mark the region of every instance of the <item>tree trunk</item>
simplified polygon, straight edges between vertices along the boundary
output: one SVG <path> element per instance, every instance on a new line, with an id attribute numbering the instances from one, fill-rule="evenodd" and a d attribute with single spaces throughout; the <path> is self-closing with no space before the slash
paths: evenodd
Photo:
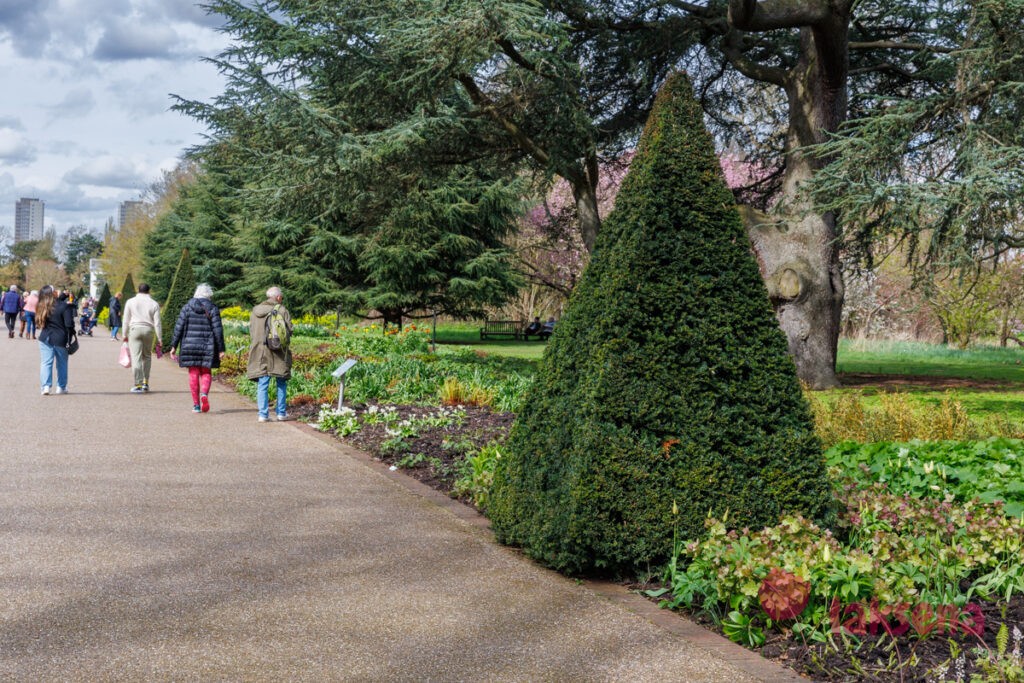
<path id="1" fill-rule="evenodd" d="M 802 28 L 801 33 L 804 58 L 788 75 L 785 84 L 789 108 L 786 167 L 780 200 L 769 215 L 746 211 L 748 231 L 777 315 L 797 367 L 799 379 L 814 390 L 839 386 L 835 368 L 844 292 L 844 287 L 839 262 L 835 218 L 832 214 L 816 212 L 808 199 L 801 194 L 801 188 L 825 162 L 801 153 L 801 147 L 821 142 L 827 132 L 835 131 L 846 115 L 846 26 L 841 16 L 832 30 Z"/>
<path id="2" fill-rule="evenodd" d="M 782 86 L 787 94 L 789 119 L 786 146 L 786 165 L 780 200 L 768 216 L 750 210 L 746 211 L 748 231 L 781 326 L 785 334 L 801 380 L 814 390 L 838 386 L 835 366 L 844 290 L 839 262 L 835 216 L 816 212 L 800 187 L 828 162 L 806 156 L 800 149 L 823 141 L 828 133 L 836 131 L 846 117 L 849 64 L 848 30 L 852 0 L 806 0 L 802 2 L 743 0 L 729 0 L 729 21 L 738 30 L 758 32 L 789 28 L 800 29 L 800 58 L 795 66 L 785 71 L 772 66 L 750 64 L 737 50 L 734 40 L 726 53 L 738 69 L 749 77 Z"/>

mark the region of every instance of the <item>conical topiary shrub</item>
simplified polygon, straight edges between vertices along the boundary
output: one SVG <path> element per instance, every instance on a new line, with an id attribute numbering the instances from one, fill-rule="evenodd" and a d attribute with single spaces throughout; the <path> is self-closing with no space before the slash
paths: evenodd
<path id="1" fill-rule="evenodd" d="M 108 284 L 104 283 L 102 290 L 98 299 L 96 308 L 97 316 L 105 309 L 109 308 L 109 303 L 112 296 Z"/>
<path id="2" fill-rule="evenodd" d="M 120 291 L 122 292 L 122 305 L 129 299 L 133 297 L 137 294 L 137 290 L 131 272 L 126 277 Z"/>
<path id="3" fill-rule="evenodd" d="M 169 345 L 173 334 L 175 323 L 182 307 L 191 299 L 196 287 L 195 276 L 190 256 L 189 249 L 183 249 L 161 312 L 161 332 L 163 341 Z"/>
<path id="4" fill-rule="evenodd" d="M 671 77 L 658 97 L 633 162 L 585 272 L 547 349 L 540 373 L 515 424 L 497 470 L 488 511 L 499 540 L 522 547 L 540 561 L 565 572 L 642 572 L 665 562 L 671 554 L 674 529 L 681 539 L 702 536 L 707 515 L 727 516 L 730 526 L 774 525 L 783 511 L 802 513 L 820 522 L 830 522 L 833 503 L 820 446 L 789 355 L 737 212 L 687 80 L 682 74 Z"/>

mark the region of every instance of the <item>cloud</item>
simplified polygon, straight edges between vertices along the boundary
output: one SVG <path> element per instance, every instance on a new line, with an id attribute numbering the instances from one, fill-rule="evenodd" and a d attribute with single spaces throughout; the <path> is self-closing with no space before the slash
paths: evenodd
<path id="1" fill-rule="evenodd" d="M 49 109 L 55 118 L 69 117 L 78 118 L 83 118 L 94 110 L 96 106 L 96 100 L 90 88 L 82 87 L 69 90 L 57 104 L 51 105 Z"/>
<path id="2" fill-rule="evenodd" d="M 0 123 L 0 161 L 16 166 L 29 164 L 35 161 L 37 157 L 37 150 L 19 130 L 13 127 L 7 127 Z"/>
<path id="3" fill-rule="evenodd" d="M 53 0 L 3 0 L 0 4 L 0 38 L 8 37 L 18 54 L 26 56 L 38 56 L 42 54 L 50 39 L 50 29 L 46 17 Z"/>
<path id="4" fill-rule="evenodd" d="M 181 38 L 173 29 L 165 25 L 148 25 L 141 22 L 118 20 L 105 29 L 93 53 L 95 58 L 105 61 L 119 61 L 145 59 L 174 60 L 182 57 L 180 48 Z"/>
<path id="5" fill-rule="evenodd" d="M 136 189 L 145 186 L 146 170 L 138 167 L 127 159 L 111 156 L 104 156 L 87 162 L 67 172 L 63 178 L 64 182 L 74 185 L 90 185 L 104 187 L 126 189 Z"/>

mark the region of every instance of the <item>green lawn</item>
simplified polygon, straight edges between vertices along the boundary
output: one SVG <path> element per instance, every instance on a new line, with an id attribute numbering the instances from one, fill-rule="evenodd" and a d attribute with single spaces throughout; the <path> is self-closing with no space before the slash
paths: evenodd
<path id="1" fill-rule="evenodd" d="M 981 380 L 992 380 L 1010 383 L 1024 382 L 1024 351 L 1018 348 L 982 347 L 960 350 L 938 345 L 915 342 L 863 341 L 852 341 L 844 340 L 840 342 L 837 366 L 838 372 L 882 374 L 893 374 Z"/>
<path id="2" fill-rule="evenodd" d="M 482 323 L 444 323 L 437 326 L 437 343 L 443 347 L 448 346 L 454 348 L 467 348 L 497 355 L 540 360 L 547 342 L 537 341 L 518 341 L 510 339 L 497 339 L 481 340 L 479 332 Z"/>

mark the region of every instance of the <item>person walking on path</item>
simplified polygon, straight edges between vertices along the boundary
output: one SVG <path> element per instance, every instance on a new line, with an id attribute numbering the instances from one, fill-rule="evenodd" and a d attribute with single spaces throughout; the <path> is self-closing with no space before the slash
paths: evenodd
<path id="1" fill-rule="evenodd" d="M 286 339 L 280 349 L 273 349 L 267 344 L 273 317 L 279 316 L 287 330 L 289 337 L 292 327 L 290 314 L 283 304 L 283 295 L 281 289 L 275 286 L 268 289 L 266 293 L 267 299 L 252 310 L 249 323 L 251 341 L 247 369 L 248 379 L 257 381 L 257 396 L 258 422 L 265 422 L 269 421 L 269 390 L 271 377 L 275 379 L 276 387 L 276 402 L 275 406 L 277 421 L 287 420 L 286 403 L 287 382 L 291 375 L 292 356 Z"/>
<path id="2" fill-rule="evenodd" d="M 0 300 L 0 307 L 3 311 L 6 325 L 9 333 L 9 338 L 14 338 L 14 332 L 18 317 L 22 309 L 22 301 L 17 285 L 11 285 L 8 291 L 4 293 Z"/>
<path id="3" fill-rule="evenodd" d="M 39 292 L 32 289 L 24 303 L 24 314 L 26 326 L 25 331 L 25 338 L 36 339 L 37 325 L 36 326 L 37 308 L 39 300 Z"/>
<path id="4" fill-rule="evenodd" d="M 189 385 L 193 401 L 193 413 L 208 412 L 210 408 L 208 396 L 212 380 L 211 369 L 219 366 L 226 350 L 219 308 L 212 301 L 213 289 L 206 283 L 197 286 L 193 297 L 183 307 L 177 319 L 169 348 L 172 360 L 177 360 L 180 367 L 187 367 L 189 371 Z"/>
<path id="5" fill-rule="evenodd" d="M 108 307 L 108 324 L 110 331 L 111 340 L 118 340 L 118 332 L 121 326 L 121 301 L 122 293 L 118 292 L 110 301 Z"/>
<path id="6" fill-rule="evenodd" d="M 51 286 L 45 286 L 40 292 L 37 311 L 40 331 L 39 335 L 40 361 L 40 383 L 42 395 L 49 395 L 51 391 L 54 367 L 56 365 L 57 385 L 56 394 L 68 394 L 68 355 L 67 344 L 74 330 L 75 322 L 73 314 L 67 303 L 57 299 Z"/>
<path id="7" fill-rule="evenodd" d="M 123 323 L 130 350 L 135 385 L 130 389 L 131 393 L 144 393 L 149 391 L 149 380 L 155 339 L 158 355 L 162 347 L 160 313 L 160 305 L 149 295 L 150 289 L 148 283 L 141 283 L 138 287 L 138 294 L 127 301 L 124 306 L 124 316 Z"/>

